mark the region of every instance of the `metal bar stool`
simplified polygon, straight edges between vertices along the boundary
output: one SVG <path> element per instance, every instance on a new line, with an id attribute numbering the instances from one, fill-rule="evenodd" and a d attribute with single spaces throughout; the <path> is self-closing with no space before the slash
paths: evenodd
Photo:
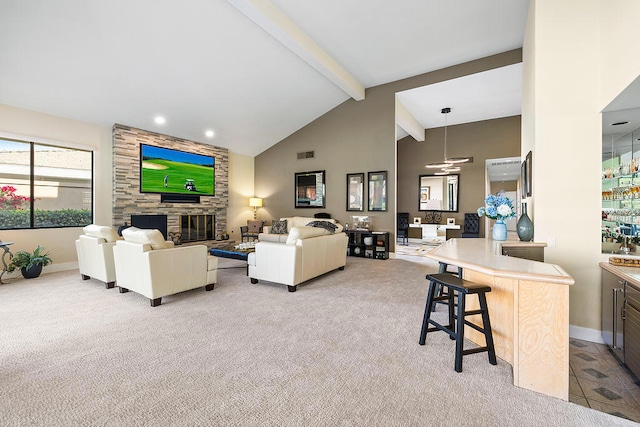
<path id="1" fill-rule="evenodd" d="M 493 365 L 497 364 L 488 310 L 486 300 L 486 293 L 492 291 L 490 286 L 477 284 L 448 273 L 440 273 L 425 276 L 430 282 L 419 343 L 421 345 L 425 345 L 427 333 L 440 330 L 449 334 L 450 338 L 456 340 L 455 367 L 456 372 L 462 372 L 462 356 L 487 351 L 489 362 Z M 465 324 L 484 334 L 486 343 L 484 347 L 464 350 L 464 328 Z M 448 303 L 448 325 L 443 325 L 431 319 L 431 313 L 435 306 L 436 302 L 444 302 Z M 465 297 L 470 294 L 476 294 L 479 300 L 480 308 L 476 310 L 465 311 Z M 466 320 L 465 317 L 478 314 L 482 315 L 482 328 Z M 454 314 L 454 292 L 458 293 L 457 314 Z M 446 293 L 436 296 L 437 287 L 447 287 Z"/>

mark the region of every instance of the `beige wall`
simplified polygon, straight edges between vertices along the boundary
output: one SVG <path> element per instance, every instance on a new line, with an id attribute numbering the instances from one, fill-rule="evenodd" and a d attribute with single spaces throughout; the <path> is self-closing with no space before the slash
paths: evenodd
<path id="1" fill-rule="evenodd" d="M 249 198 L 254 196 L 254 158 L 229 152 L 229 206 L 227 210 L 227 230 L 230 235 L 230 239 L 240 241 L 240 227 L 246 224 L 247 220 L 253 219 L 253 208 L 249 208 Z M 257 213 L 257 219 L 263 219 L 263 211 L 261 207 Z"/>
<path id="2" fill-rule="evenodd" d="M 111 224 L 111 128 L 49 115 L 0 104 L 0 137 L 11 137 L 34 142 L 47 142 L 70 147 L 94 150 L 95 195 L 94 200 L 94 214 L 98 223 Z M 81 231 L 80 227 L 35 230 L 18 230 L 0 231 L 0 241 L 13 241 L 12 252 L 19 250 L 34 250 L 39 244 L 50 252 L 54 264 L 45 268 L 45 272 L 62 270 L 77 266 L 77 259 L 74 242 Z"/>
<path id="3" fill-rule="evenodd" d="M 476 211 L 483 203 L 485 196 L 485 175 L 487 159 L 520 156 L 521 116 L 502 118 L 447 127 L 447 151 L 449 157 L 459 157 L 470 156 L 474 158 L 473 163 L 462 163 L 459 182 L 460 192 L 458 213 L 444 213 L 442 223 L 447 218 L 456 218 L 456 224 L 464 224 L 464 213 Z M 397 208 L 398 212 L 409 212 L 409 217 L 424 217 L 425 212 L 418 212 L 419 176 L 432 173 L 424 167 L 426 163 L 442 161 L 443 155 L 444 128 L 435 128 L 426 130 L 426 142 L 417 142 L 411 136 L 398 141 L 398 166 L 397 170 L 398 180 L 398 191 Z M 496 183 L 499 189 L 514 190 L 513 183 L 507 188 Z M 481 237 L 484 231 L 483 222 L 481 221 Z"/>
<path id="4" fill-rule="evenodd" d="M 387 212 L 363 212 L 374 217 L 374 229 L 391 232 L 395 237 L 396 161 L 395 122 L 395 93 L 401 91 L 520 62 L 521 50 L 516 50 L 372 88 L 366 90 L 366 99 L 362 101 L 348 100 L 342 104 L 256 157 L 255 168 L 256 184 L 256 195 L 265 198 L 264 218 L 270 219 L 295 215 L 311 215 L 324 210 L 343 223 L 355 212 L 346 212 L 346 174 L 384 170 L 388 171 L 387 194 L 389 208 Z M 294 172 L 326 170 L 326 209 L 294 209 Z M 315 151 L 315 159 L 296 160 L 296 152 Z M 391 238 L 391 251 L 395 248 L 395 238 Z M 458 154 L 451 150 L 451 155 Z"/>
<path id="5" fill-rule="evenodd" d="M 535 240 L 552 243 L 545 251 L 546 260 L 564 268 L 576 281 L 570 292 L 570 320 L 573 335 L 598 340 L 601 318 L 599 261 L 607 258 L 600 254 L 600 230 L 601 110 L 640 73 L 640 59 L 630 53 L 627 48 L 640 43 L 640 35 L 635 29 L 635 22 L 640 14 L 640 3 L 633 1 L 610 2 L 605 0 L 532 0 L 523 52 L 523 153 L 533 150 L 533 196 L 528 206 L 535 225 Z"/>

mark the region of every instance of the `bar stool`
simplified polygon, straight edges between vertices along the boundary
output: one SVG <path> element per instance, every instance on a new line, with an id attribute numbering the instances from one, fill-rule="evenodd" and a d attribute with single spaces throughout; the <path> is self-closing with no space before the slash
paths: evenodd
<path id="1" fill-rule="evenodd" d="M 427 332 L 442 331 L 448 333 L 451 339 L 456 341 L 455 366 L 455 372 L 462 372 L 462 356 L 487 351 L 489 362 L 493 365 L 497 364 L 488 310 L 486 300 L 486 293 L 492 291 L 490 286 L 477 284 L 448 273 L 426 275 L 426 279 L 430 281 L 419 344 L 425 345 Z M 464 350 L 464 325 L 468 325 L 483 334 L 487 344 L 483 347 Z M 436 303 L 444 301 L 448 304 L 448 325 L 442 325 L 431 319 L 431 313 Z M 470 294 L 477 294 L 481 309 L 465 311 L 465 297 Z M 465 317 L 478 314 L 482 315 L 482 328 L 466 320 Z M 454 291 L 458 293 L 457 314 L 454 314 Z M 446 293 L 436 296 L 437 287 L 447 287 Z"/>
<path id="2" fill-rule="evenodd" d="M 457 276 L 461 278 L 463 277 L 463 271 L 462 267 L 455 266 L 451 265 L 451 267 L 456 268 L 453 271 L 449 268 L 450 264 L 445 263 L 441 261 L 439 263 L 439 268 L 438 273 L 449 273 Z M 445 288 L 436 283 L 436 288 L 435 295 L 441 297 L 445 296 L 444 289 Z M 441 298 L 435 302 L 438 302 L 436 303 L 447 304 L 446 298 Z M 435 303 L 432 310 L 434 313 L 436 309 Z"/>

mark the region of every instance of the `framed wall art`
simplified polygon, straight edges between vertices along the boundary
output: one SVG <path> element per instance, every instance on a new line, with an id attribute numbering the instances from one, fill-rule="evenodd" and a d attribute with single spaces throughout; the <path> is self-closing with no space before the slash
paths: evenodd
<path id="1" fill-rule="evenodd" d="M 421 207 L 426 206 L 431 197 L 430 196 L 430 186 L 421 186 L 420 188 L 419 201 L 419 206 Z"/>
<path id="2" fill-rule="evenodd" d="M 527 197 L 532 196 L 532 153 L 533 152 L 529 151 L 525 159 L 526 177 L 526 181 L 527 185 L 526 189 L 527 193 L 526 192 Z"/>
<path id="3" fill-rule="evenodd" d="M 294 177 L 295 201 L 295 208 L 325 208 L 325 170 L 320 171 L 316 171 L 296 173 Z"/>
<path id="4" fill-rule="evenodd" d="M 520 185 L 521 193 L 521 198 L 524 198 L 523 199 L 527 197 L 527 181 L 526 164 L 526 160 L 522 162 L 521 167 Z"/>
<path id="5" fill-rule="evenodd" d="M 368 211 L 387 211 L 387 195 L 386 191 L 387 171 L 380 171 L 376 172 L 368 172 Z"/>
<path id="6" fill-rule="evenodd" d="M 364 211 L 364 173 L 354 173 L 352 174 L 347 174 L 347 190 L 346 211 Z"/>

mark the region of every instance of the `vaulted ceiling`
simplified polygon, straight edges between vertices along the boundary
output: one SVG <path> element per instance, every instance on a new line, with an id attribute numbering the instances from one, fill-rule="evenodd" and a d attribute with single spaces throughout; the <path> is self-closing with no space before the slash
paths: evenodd
<path id="1" fill-rule="evenodd" d="M 371 87 L 521 47 L 529 0 L 459 0 L 455 1 L 389 0 L 156 0 L 3 0 L 0 5 L 0 103 L 107 126 L 119 123 L 227 148 L 234 153 L 255 156 L 351 97 L 357 99 Z M 444 91 L 448 99 L 458 94 L 455 86 Z M 155 116 L 163 116 L 167 121 L 161 125 L 154 122 Z M 214 131 L 213 139 L 205 136 L 206 130 Z"/>

